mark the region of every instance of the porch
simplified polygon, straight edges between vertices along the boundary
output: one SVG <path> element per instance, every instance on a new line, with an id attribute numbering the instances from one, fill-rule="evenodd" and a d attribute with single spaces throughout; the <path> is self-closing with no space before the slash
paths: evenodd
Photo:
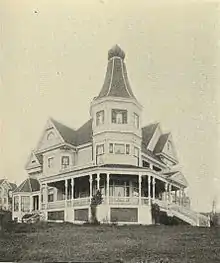
<path id="1" fill-rule="evenodd" d="M 148 206 L 155 200 L 184 205 L 184 189 L 180 188 L 168 183 L 164 180 L 160 180 L 154 173 L 150 173 L 144 174 L 143 172 L 138 174 L 108 173 L 104 173 L 88 174 L 86 175 L 48 183 L 43 185 L 41 191 L 42 191 L 41 206 L 41 210 L 61 209 L 67 207 L 72 207 L 89 206 L 93 195 L 99 190 L 101 191 L 103 199 L 103 204 L 123 206 L 130 205 L 139 205 Z"/>

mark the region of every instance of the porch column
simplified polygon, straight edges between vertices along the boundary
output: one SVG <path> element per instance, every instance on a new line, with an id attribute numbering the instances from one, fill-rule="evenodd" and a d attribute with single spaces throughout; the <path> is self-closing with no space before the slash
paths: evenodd
<path id="1" fill-rule="evenodd" d="M 168 187 L 169 195 L 169 199 L 168 197 L 169 202 L 173 201 L 171 199 L 171 193 L 172 185 L 170 183 Z"/>
<path id="2" fill-rule="evenodd" d="M 40 193 L 38 196 L 38 209 L 41 210 L 41 190 Z"/>
<path id="3" fill-rule="evenodd" d="M 167 203 L 168 199 L 168 183 L 165 183 L 165 200 Z"/>
<path id="4" fill-rule="evenodd" d="M 97 179 L 97 190 L 101 189 L 100 188 L 100 174 L 98 172 L 97 177 L 96 181 Z"/>
<path id="5" fill-rule="evenodd" d="M 179 205 L 181 205 L 181 189 L 179 189 Z"/>
<path id="6" fill-rule="evenodd" d="M 152 180 L 153 188 L 153 194 L 152 192 L 153 196 L 153 200 L 155 200 L 155 186 L 156 182 L 155 181 L 155 177 L 153 177 L 153 182 Z"/>
<path id="7" fill-rule="evenodd" d="M 151 203 L 151 177 L 152 176 L 148 175 L 148 200 L 149 206 Z"/>
<path id="8" fill-rule="evenodd" d="M 69 180 L 65 179 L 65 201 L 67 201 L 68 189 L 68 181 Z"/>
<path id="9" fill-rule="evenodd" d="M 71 178 L 71 198 L 73 201 L 74 197 L 74 178 Z"/>
<path id="10" fill-rule="evenodd" d="M 21 212 L 21 195 L 19 195 L 19 212 Z"/>
<path id="11" fill-rule="evenodd" d="M 106 203 L 109 204 L 109 180 L 110 180 L 109 176 L 110 176 L 108 172 L 106 175 L 107 184 L 106 185 Z"/>
<path id="12" fill-rule="evenodd" d="M 139 183 L 139 205 L 141 205 L 141 189 L 142 179 L 142 175 L 143 174 L 139 173 L 138 177 L 139 181 L 138 179 Z"/>
<path id="13" fill-rule="evenodd" d="M 30 209 L 29 207 L 30 211 L 31 213 L 33 209 L 33 203 L 34 199 L 33 196 L 29 196 L 30 202 Z"/>
<path id="14" fill-rule="evenodd" d="M 177 190 L 175 190 L 175 203 L 177 203 Z"/>
<path id="15" fill-rule="evenodd" d="M 92 199 L 92 186 L 93 178 L 92 174 L 89 174 L 89 178 L 90 188 L 90 193 L 89 191 L 90 195 L 90 203 Z"/>

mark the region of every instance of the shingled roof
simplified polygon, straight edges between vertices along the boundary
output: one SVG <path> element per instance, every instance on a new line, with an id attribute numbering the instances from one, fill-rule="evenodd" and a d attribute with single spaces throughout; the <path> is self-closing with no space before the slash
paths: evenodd
<path id="1" fill-rule="evenodd" d="M 51 119 L 56 128 L 59 132 L 62 137 L 66 143 L 73 144 L 71 145 L 78 146 L 92 141 L 92 119 L 88 120 L 85 124 L 80 127 L 79 129 L 75 130 L 53 119 Z"/>
<path id="2" fill-rule="evenodd" d="M 163 149 L 169 137 L 170 133 L 165 133 L 167 134 L 162 134 L 159 139 L 155 147 L 154 152 L 156 154 L 162 152 Z"/>
<path id="3" fill-rule="evenodd" d="M 28 178 L 22 182 L 15 190 L 15 192 L 32 192 L 39 191 L 40 189 L 40 185 L 37 179 L 32 178 Z"/>
<path id="4" fill-rule="evenodd" d="M 101 90 L 99 94 L 95 99 L 97 99 L 108 96 L 127 98 L 135 98 L 135 97 L 130 86 L 130 84 L 128 79 L 126 66 L 124 62 L 125 54 L 123 50 L 117 45 L 116 45 L 108 51 L 108 63 L 104 83 Z"/>

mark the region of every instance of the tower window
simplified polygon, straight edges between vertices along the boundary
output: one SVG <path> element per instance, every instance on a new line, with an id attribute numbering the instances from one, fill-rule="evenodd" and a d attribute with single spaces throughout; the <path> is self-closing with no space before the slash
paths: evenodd
<path id="1" fill-rule="evenodd" d="M 126 154 L 130 154 L 130 145 L 128 144 L 126 144 Z"/>
<path id="2" fill-rule="evenodd" d="M 135 112 L 134 115 L 134 124 L 136 128 L 139 128 L 139 114 L 138 116 Z"/>
<path id="3" fill-rule="evenodd" d="M 112 123 L 121 124 L 127 124 L 127 110 L 124 110 L 112 109 Z"/>
<path id="4" fill-rule="evenodd" d="M 110 143 L 109 146 L 109 153 L 113 153 L 113 143 Z"/>
<path id="5" fill-rule="evenodd" d="M 104 122 L 104 111 L 103 110 L 96 113 L 96 124 L 97 126 L 103 124 Z"/>
<path id="6" fill-rule="evenodd" d="M 114 149 L 116 154 L 124 154 L 125 152 L 125 145 L 123 144 L 115 144 L 115 145 Z"/>
<path id="7" fill-rule="evenodd" d="M 100 144 L 102 145 L 97 145 L 96 148 L 96 153 L 97 155 L 101 155 L 104 154 L 104 144 Z"/>

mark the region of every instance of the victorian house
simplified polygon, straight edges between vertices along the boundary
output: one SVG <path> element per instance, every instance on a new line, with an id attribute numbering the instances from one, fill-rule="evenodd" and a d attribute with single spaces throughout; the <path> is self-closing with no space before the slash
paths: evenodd
<path id="1" fill-rule="evenodd" d="M 16 184 L 10 182 L 6 179 L 0 179 L 0 210 L 12 211 L 12 192 L 17 188 Z"/>
<path id="2" fill-rule="evenodd" d="M 103 198 L 102 204 L 98 206 L 97 215 L 99 221 L 105 223 L 113 222 L 139 224 L 152 224 L 152 215 L 151 210 L 152 204 L 156 203 L 165 215 L 193 225 L 202 225 L 207 218 L 191 210 L 189 199 L 186 195 L 185 190 L 188 186 L 187 182 L 182 172 L 176 169 L 178 160 L 175 147 L 171 133 L 163 133 L 160 123 L 155 123 L 142 127 L 142 107 L 133 93 L 129 83 L 125 62 L 125 52 L 117 45 L 108 51 L 108 63 L 104 83 L 99 94 L 91 101 L 90 110 L 90 118 L 80 129 L 75 130 L 51 118 L 47 122 L 36 148 L 30 155 L 26 165 L 28 177 L 13 193 L 13 218 L 20 221 L 25 213 L 39 212 L 44 220 L 66 221 L 76 223 L 82 223 L 90 220 L 90 202 L 97 189 L 101 191 Z"/>

